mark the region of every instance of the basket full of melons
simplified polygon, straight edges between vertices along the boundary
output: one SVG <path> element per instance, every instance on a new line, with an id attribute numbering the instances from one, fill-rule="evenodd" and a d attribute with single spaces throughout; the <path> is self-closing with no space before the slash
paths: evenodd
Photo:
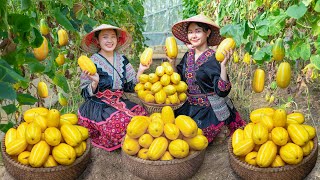
<path id="1" fill-rule="evenodd" d="M 304 123 L 304 116 L 301 112 L 288 113 L 283 109 L 274 109 L 270 107 L 256 109 L 250 113 L 250 118 L 251 122 L 244 127 L 236 130 L 228 142 L 229 157 L 230 165 L 237 175 L 244 179 L 302 179 L 307 176 L 316 164 L 318 153 L 318 141 L 315 128 Z"/>
<path id="2" fill-rule="evenodd" d="M 85 170 L 88 163 L 89 163 L 91 146 L 90 141 L 88 138 L 89 134 L 88 129 L 77 124 L 78 122 L 78 118 L 76 114 L 62 114 L 56 109 L 49 109 L 42 107 L 28 109 L 23 115 L 23 121 L 19 124 L 7 131 L 1 143 L 1 148 L 4 165 L 9 173 L 16 179 L 55 179 L 76 179 Z"/>
<path id="3" fill-rule="evenodd" d="M 144 179 L 160 180 L 185 179 L 189 178 L 197 172 L 203 162 L 205 154 L 205 150 L 208 145 L 208 141 L 193 119 L 187 116 L 182 115 L 175 117 L 172 109 L 169 105 L 162 108 L 161 113 L 154 113 L 149 116 L 134 116 L 127 127 L 127 133 L 122 144 L 122 161 L 125 167 L 133 174 Z"/>

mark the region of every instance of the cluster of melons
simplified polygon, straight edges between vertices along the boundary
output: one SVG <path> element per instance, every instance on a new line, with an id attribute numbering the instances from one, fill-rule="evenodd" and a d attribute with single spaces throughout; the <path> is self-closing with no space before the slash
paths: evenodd
<path id="1" fill-rule="evenodd" d="M 55 109 L 49 109 L 42 107 L 37 108 L 32 108 L 26 111 L 23 116 L 24 120 L 17 128 L 10 128 L 5 135 L 5 141 L 6 153 L 10 155 L 14 159 L 20 163 L 25 165 L 29 165 L 33 167 L 53 167 L 59 165 L 71 165 L 76 159 L 78 157 L 82 156 L 86 149 L 86 140 L 89 136 L 88 129 L 77 124 L 78 122 L 78 118 L 76 114 L 66 114 L 60 115 L 59 111 Z"/>
<path id="2" fill-rule="evenodd" d="M 187 84 L 183 81 L 181 81 L 180 75 L 174 71 L 170 63 L 164 62 L 159 66 L 157 67 L 155 73 L 145 74 L 141 74 L 139 77 L 139 83 L 135 86 L 135 90 L 137 93 L 139 98 L 146 102 L 150 103 L 163 104 L 179 104 L 187 99 L 186 92 L 188 88 Z"/>
<path id="3" fill-rule="evenodd" d="M 138 157 L 147 160 L 171 160 L 177 158 L 179 159 L 184 158 L 196 151 L 200 151 L 204 149 L 208 146 L 208 140 L 203 134 L 202 130 L 198 128 L 196 122 L 188 116 L 182 115 L 175 117 L 172 109 L 169 105 L 162 108 L 161 113 L 154 113 L 149 116 L 151 117 L 143 116 L 134 116 L 127 127 L 127 134 L 122 145 L 122 150 L 129 155 Z"/>
<path id="4" fill-rule="evenodd" d="M 314 127 L 304 124 L 304 115 L 298 112 L 292 113 L 288 113 L 283 109 L 275 109 L 268 107 L 254 110 L 250 114 L 251 123 L 247 124 L 243 129 L 237 129 L 232 136 L 232 141 L 233 153 L 242 160 L 252 165 L 260 167 L 280 167 L 286 164 L 298 164 L 302 161 L 304 156 L 308 156 L 312 151 L 314 147 L 314 139 L 316 135 L 316 131 Z"/>

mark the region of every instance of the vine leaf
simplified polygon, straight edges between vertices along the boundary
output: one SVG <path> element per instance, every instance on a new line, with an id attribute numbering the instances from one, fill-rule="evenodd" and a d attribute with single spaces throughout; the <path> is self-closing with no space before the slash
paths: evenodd
<path id="1" fill-rule="evenodd" d="M 34 105 L 37 101 L 38 103 L 38 99 L 34 97 L 29 94 L 24 94 L 18 93 L 17 96 L 17 101 L 18 101 L 20 105 Z"/>
<path id="2" fill-rule="evenodd" d="M 17 96 L 15 91 L 11 85 L 12 84 L 10 84 L 6 82 L 0 82 L 0 99 L 7 99 L 12 100 L 16 99 Z"/>
<path id="3" fill-rule="evenodd" d="M 300 2 L 300 4 L 298 5 L 293 5 L 288 8 L 286 12 L 287 15 L 293 18 L 298 19 L 304 16 L 304 15 L 307 11 L 307 7 L 303 4 L 305 3 Z"/>
<path id="4" fill-rule="evenodd" d="M 71 23 L 64 14 L 61 13 L 59 8 L 56 8 L 54 12 L 54 15 L 58 23 L 62 25 L 62 26 L 68 30 L 73 31 L 75 31 L 75 29 L 72 25 Z"/>
<path id="5" fill-rule="evenodd" d="M 8 104 L 10 105 L 2 106 L 2 109 L 7 113 L 5 114 L 10 114 L 15 112 L 17 109 L 15 105 L 13 104 Z"/>

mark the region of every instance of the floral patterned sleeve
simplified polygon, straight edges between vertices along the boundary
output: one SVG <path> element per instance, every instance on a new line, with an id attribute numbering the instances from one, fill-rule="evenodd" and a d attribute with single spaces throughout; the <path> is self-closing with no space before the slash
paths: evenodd
<path id="1" fill-rule="evenodd" d="M 222 91 L 229 91 L 231 89 L 231 85 L 230 81 L 225 81 L 220 78 L 219 77 L 218 86 L 219 90 Z"/>

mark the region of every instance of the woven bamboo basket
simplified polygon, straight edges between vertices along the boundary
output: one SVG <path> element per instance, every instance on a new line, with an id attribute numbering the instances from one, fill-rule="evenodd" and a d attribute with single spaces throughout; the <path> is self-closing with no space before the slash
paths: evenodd
<path id="1" fill-rule="evenodd" d="M 198 170 L 202 164 L 205 156 L 205 150 L 197 151 L 194 153 L 183 159 L 176 159 L 168 161 L 156 161 L 144 160 L 134 156 L 130 156 L 126 154 L 126 153 L 122 151 L 122 161 L 125 167 L 129 171 L 134 175 L 139 177 L 143 179 L 154 180 L 184 180 L 189 178 L 193 176 Z"/>
<path id="2" fill-rule="evenodd" d="M 270 179 L 285 180 L 300 180 L 307 176 L 311 171 L 315 165 L 317 160 L 318 152 L 318 141 L 316 136 L 314 139 L 314 147 L 311 153 L 307 156 L 303 158 L 302 162 L 296 165 L 286 165 L 282 167 L 270 168 L 260 168 L 249 164 L 240 160 L 237 156 L 233 154 L 232 142 L 232 138 L 229 139 L 228 144 L 229 159 L 230 165 L 234 172 L 243 179 L 250 180 L 257 180 L 255 179 L 264 180 Z"/>
<path id="3" fill-rule="evenodd" d="M 80 176 L 86 168 L 90 160 L 91 150 L 91 146 L 90 139 L 87 139 L 86 144 L 87 144 L 87 148 L 83 155 L 77 158 L 73 164 L 68 166 L 59 165 L 55 167 L 49 168 L 33 168 L 33 167 L 21 164 L 13 159 L 11 156 L 6 153 L 5 146 L 5 137 L 3 137 L 1 145 L 1 151 L 4 165 L 6 169 L 15 179 L 22 180 L 59 180 L 73 180 Z"/>
<path id="4" fill-rule="evenodd" d="M 142 100 L 141 101 L 144 107 L 147 111 L 150 114 L 158 112 L 162 112 L 161 111 L 164 106 L 169 106 L 174 110 L 175 110 L 181 107 L 186 101 L 183 102 L 179 104 L 160 104 L 148 103 Z"/>

